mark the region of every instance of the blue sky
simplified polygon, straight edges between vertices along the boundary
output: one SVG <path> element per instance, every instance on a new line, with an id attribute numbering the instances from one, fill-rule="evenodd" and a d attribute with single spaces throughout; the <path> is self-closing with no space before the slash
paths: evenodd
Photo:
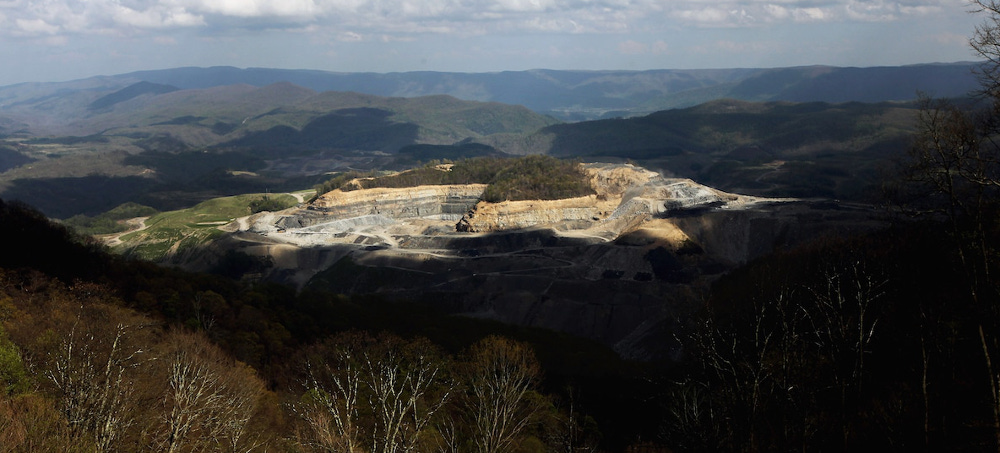
<path id="1" fill-rule="evenodd" d="M 969 4 L 962 0 L 567 0 L 0 0 L 0 85 L 37 81 L 60 81 L 141 70 L 188 66 L 270 67 L 355 72 L 436 71 L 481 72 L 535 69 L 685 69 L 743 67 L 780 67 L 822 64 L 840 66 L 872 66 L 976 60 L 967 44 L 968 37 L 983 18 L 969 13 Z"/>

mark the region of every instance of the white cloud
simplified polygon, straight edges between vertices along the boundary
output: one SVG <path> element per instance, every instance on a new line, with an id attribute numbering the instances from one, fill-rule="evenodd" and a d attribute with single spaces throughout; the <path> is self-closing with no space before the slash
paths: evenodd
<path id="1" fill-rule="evenodd" d="M 0 72 L 0 84 L 32 79 L 53 79 L 166 66 L 205 66 L 223 64 L 235 66 L 304 67 L 333 70 L 392 71 L 422 69 L 467 71 L 541 68 L 592 69 L 675 67 L 762 67 L 813 64 L 860 65 L 962 60 L 971 57 L 965 40 L 979 18 L 968 14 L 966 0 L 0 0 L 0 55 L 20 68 Z M 77 53 L 80 59 L 73 64 L 50 63 L 45 57 L 62 60 Z M 111 56 L 117 48 L 123 56 Z"/>
<path id="2" fill-rule="evenodd" d="M 765 13 L 776 20 L 783 20 L 789 18 L 792 14 L 788 9 L 780 5 L 772 4 L 768 4 L 763 7 Z"/>
<path id="3" fill-rule="evenodd" d="M 517 0 L 50 0 L 44 1 L 0 0 L 0 26 L 0 35 L 41 36 L 70 33 L 85 34 L 103 34 L 162 29 L 200 27 L 209 34 L 218 29 L 307 29 L 314 26 L 329 31 L 351 29 L 366 35 L 437 33 L 468 35 L 527 32 L 554 33 L 623 33 L 689 27 L 749 27 L 785 23 L 853 21 L 867 22 L 900 20 L 909 17 L 924 17 L 950 10 L 965 10 L 962 0 Z"/>
<path id="4" fill-rule="evenodd" d="M 515 12 L 542 12 L 556 7 L 555 2 L 548 0 L 495 0 L 495 2 L 487 2 L 488 8 L 494 11 Z"/>
<path id="5" fill-rule="evenodd" d="M 730 21 L 730 14 L 725 10 L 714 7 L 706 7 L 701 9 L 681 10 L 674 15 L 684 21 L 689 21 L 696 24 L 717 25 L 722 25 Z"/>
<path id="6" fill-rule="evenodd" d="M 514 24 L 514 29 L 520 29 L 553 33 L 575 33 L 580 31 L 581 27 L 575 21 L 559 18 L 551 18 L 547 19 L 540 16 L 535 16 L 521 22 L 520 24 Z"/>
<path id="7" fill-rule="evenodd" d="M 337 40 L 343 42 L 359 42 L 363 40 L 363 35 L 350 31 L 346 31 L 339 34 Z"/>
<path id="8" fill-rule="evenodd" d="M 200 12 L 235 17 L 312 17 L 320 11 L 318 5 L 312 0 L 189 0 L 177 2 L 186 8 Z"/>
<path id="9" fill-rule="evenodd" d="M 892 21 L 910 17 L 926 17 L 950 10 L 955 12 L 964 11 L 964 5 L 958 0 L 920 0 L 908 1 L 876 0 L 823 0 L 809 1 L 787 0 L 744 0 L 716 2 L 697 0 L 689 0 L 670 4 L 669 14 L 681 22 L 697 26 L 731 27 L 740 26 L 754 26 L 786 22 L 842 22 L 846 21 L 863 22 Z"/>
<path id="10" fill-rule="evenodd" d="M 794 15 L 796 21 L 802 22 L 803 21 L 822 21 L 828 17 L 828 13 L 821 8 L 812 7 L 810 8 L 797 9 Z"/>
<path id="11" fill-rule="evenodd" d="M 114 10 L 113 18 L 116 23 L 137 28 L 187 27 L 204 25 L 205 22 L 202 16 L 192 14 L 181 8 L 153 8 L 145 10 L 137 10 L 118 5 Z"/>
<path id="12" fill-rule="evenodd" d="M 41 19 L 16 19 L 15 22 L 20 32 L 30 35 L 37 35 L 54 34 L 59 31 L 59 27 L 48 23 Z"/>

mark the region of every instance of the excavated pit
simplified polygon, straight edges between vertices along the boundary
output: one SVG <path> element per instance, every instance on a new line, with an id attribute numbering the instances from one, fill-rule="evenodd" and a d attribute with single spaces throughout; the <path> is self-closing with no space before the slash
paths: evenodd
<path id="1" fill-rule="evenodd" d="M 373 293 L 406 299 L 417 293 L 431 293 L 456 313 L 564 331 L 616 346 L 623 355 L 642 358 L 657 354 L 638 346 L 650 325 L 676 318 L 697 302 L 697 293 L 727 269 L 777 248 L 805 240 L 833 227 L 862 228 L 859 217 L 838 209 L 835 215 L 791 199 L 775 200 L 724 193 L 686 179 L 672 179 L 632 165 L 588 164 L 583 166 L 597 195 L 563 200 L 535 200 L 488 203 L 479 201 L 486 185 L 438 186 L 329 192 L 307 206 L 252 216 L 226 226 L 232 234 L 227 247 L 237 247 L 251 254 L 271 257 L 274 266 L 266 277 L 304 287 L 347 293 Z M 804 225 L 802 219 L 819 219 Z"/>

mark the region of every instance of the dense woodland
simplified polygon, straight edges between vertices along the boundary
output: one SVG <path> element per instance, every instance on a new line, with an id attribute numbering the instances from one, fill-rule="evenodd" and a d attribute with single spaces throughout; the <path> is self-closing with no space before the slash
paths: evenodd
<path id="1" fill-rule="evenodd" d="M 575 442 L 596 447 L 602 438 L 594 421 L 578 412 L 576 382 L 622 379 L 625 373 L 614 354 L 596 344 L 562 335 L 440 315 L 419 302 L 400 304 L 328 294 L 300 293 L 286 287 L 263 284 L 248 286 L 218 275 L 192 274 L 110 256 L 27 206 L 4 202 L 0 208 L 0 228 L 5 238 L 20 237 L 40 246 L 31 254 L 5 253 L 0 260 L 0 310 L 4 327 L 0 371 L 4 392 L 0 429 L 5 451 L 69 450 L 76 451 L 236 451 L 329 451 L 351 438 L 357 443 L 352 451 L 452 448 L 495 448 L 524 444 L 537 451 L 559 443 Z M 503 420 L 483 408 L 495 402 L 506 406 Z M 332 404 L 351 400 L 356 406 L 343 408 Z"/>

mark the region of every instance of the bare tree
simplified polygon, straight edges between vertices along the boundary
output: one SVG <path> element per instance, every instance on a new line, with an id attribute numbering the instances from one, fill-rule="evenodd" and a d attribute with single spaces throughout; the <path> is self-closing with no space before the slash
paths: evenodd
<path id="1" fill-rule="evenodd" d="M 314 434 L 313 445 L 328 451 L 353 452 L 367 450 L 376 453 L 402 453 L 417 451 L 421 435 L 451 395 L 453 385 L 446 376 L 443 358 L 429 341 L 422 339 L 407 341 L 384 333 L 376 339 L 363 334 L 350 333 L 338 337 L 324 354 L 321 364 L 308 364 L 307 394 L 298 409 Z M 362 420 L 362 414 L 370 414 L 370 419 Z"/>
<path id="2" fill-rule="evenodd" d="M 540 373 L 540 368 L 529 345 L 497 336 L 490 336 L 473 345 L 468 353 L 468 369 L 465 377 L 466 391 L 465 407 L 477 453 L 498 453 L 511 451 L 518 437 L 529 425 L 538 409 L 533 399 Z"/>
<path id="3" fill-rule="evenodd" d="M 713 410 L 701 394 L 699 386 L 689 383 L 679 388 L 675 395 L 682 407 L 675 408 L 677 421 L 688 423 L 702 423 L 707 420 L 721 421 L 724 417 L 728 419 L 724 426 L 712 428 L 722 435 L 716 441 L 735 451 L 755 451 L 757 446 L 756 423 L 775 393 L 775 380 L 780 379 L 773 358 L 777 352 L 783 332 L 780 328 L 781 324 L 777 318 L 783 314 L 779 309 L 782 299 L 755 299 L 753 309 L 746 318 L 733 325 L 723 326 L 710 316 L 704 320 L 694 339 L 706 371 L 718 385 L 715 391 L 724 403 Z"/>
<path id="4" fill-rule="evenodd" d="M 306 363 L 308 376 L 306 384 L 307 390 L 302 402 L 294 408 L 306 422 L 313 435 L 310 443 L 323 451 L 353 453 L 361 451 L 359 425 L 359 396 L 361 384 L 361 370 L 354 359 L 353 351 L 343 348 L 337 348 L 330 352 L 321 364 Z"/>
<path id="5" fill-rule="evenodd" d="M 859 263 L 820 272 L 817 283 L 794 289 L 781 288 L 774 293 L 753 297 L 727 314 L 709 313 L 692 336 L 693 350 L 704 368 L 704 376 L 675 384 L 668 395 L 672 405 L 667 414 L 671 424 L 664 432 L 673 442 L 701 450 L 757 451 L 769 449 L 809 450 L 817 447 L 814 443 L 819 430 L 829 429 L 840 430 L 844 449 L 848 448 L 871 347 L 878 323 L 877 303 L 881 298 L 885 281 L 870 273 Z M 816 404 L 817 400 L 839 401 L 840 405 L 829 409 Z M 828 409 L 840 424 L 826 422 Z"/>
<path id="6" fill-rule="evenodd" d="M 995 333 L 1000 327 L 993 321 L 1000 313 L 1000 291 L 992 271 L 998 257 L 991 243 L 996 234 L 998 201 L 1000 197 L 1000 119 L 1000 3 L 996 0 L 971 0 L 972 11 L 984 17 L 983 22 L 976 27 L 969 42 L 973 50 L 985 60 L 978 70 L 982 103 L 977 110 L 959 108 L 946 102 L 923 99 L 921 107 L 915 144 L 904 167 L 904 173 L 910 185 L 924 201 L 917 206 L 944 219 L 968 289 L 968 294 L 978 315 L 977 333 L 985 370 L 988 376 L 995 446 L 1000 452 L 1000 372 L 994 362 L 1000 353 L 1000 338 Z M 924 346 L 924 364 L 930 359 Z"/>
<path id="7" fill-rule="evenodd" d="M 55 387 L 59 396 L 60 408 L 74 436 L 88 434 L 92 436 L 99 451 L 113 451 L 120 440 L 133 423 L 132 411 L 127 407 L 134 390 L 133 371 L 139 364 L 144 351 L 128 342 L 129 333 L 139 327 L 119 323 L 109 332 L 102 333 L 95 328 L 85 329 L 78 318 L 77 322 L 70 330 L 53 353 L 44 375 Z"/>
<path id="8" fill-rule="evenodd" d="M 985 60 L 978 72 L 983 93 L 994 99 L 1000 99 L 1000 53 L 1000 1 L 994 0 L 971 0 L 971 12 L 984 16 L 983 22 L 976 26 L 969 43 L 974 52 Z"/>
<path id="9" fill-rule="evenodd" d="M 460 450 L 461 441 L 459 436 L 459 432 L 457 428 L 453 417 L 447 416 L 439 423 L 434 427 L 438 434 L 436 449 L 437 453 L 458 453 Z"/>
<path id="10" fill-rule="evenodd" d="M 851 397 L 855 398 L 861 394 L 864 381 L 866 355 L 870 354 L 870 344 L 875 334 L 879 319 L 876 304 L 884 295 L 885 280 L 880 279 L 864 269 L 860 263 L 855 263 L 845 270 L 830 270 L 824 273 L 822 286 L 812 289 L 815 305 L 811 318 L 816 336 L 817 344 L 832 365 L 832 377 L 840 393 L 841 425 L 844 449 L 848 448 L 851 431 L 851 420 L 856 410 L 851 404 Z"/>
<path id="11" fill-rule="evenodd" d="M 726 422 L 724 413 L 713 400 L 712 390 L 707 383 L 689 379 L 684 381 L 668 384 L 669 389 L 667 394 L 670 406 L 666 409 L 666 416 L 661 435 L 667 438 L 672 444 L 685 451 L 723 451 L 727 439 L 732 437 L 731 424 Z"/>
<path id="12" fill-rule="evenodd" d="M 577 391 L 571 387 L 567 389 L 567 400 L 561 410 L 551 411 L 546 424 L 546 436 L 549 447 L 555 451 L 566 453 L 594 453 L 598 451 L 599 437 L 594 420 L 582 414 L 577 410 L 576 403 Z"/>
<path id="13" fill-rule="evenodd" d="M 365 355 L 365 370 L 369 378 L 367 383 L 371 393 L 372 408 L 375 412 L 375 423 L 373 435 L 373 452 L 387 453 L 411 452 L 416 450 L 419 435 L 427 426 L 435 414 L 445 403 L 451 395 L 451 384 L 444 379 L 441 360 L 430 342 L 423 338 L 406 344 L 397 337 L 382 336 L 379 347 Z"/>
<path id="14" fill-rule="evenodd" d="M 252 451 L 263 446 L 263 442 L 247 430 L 265 387 L 248 367 L 234 361 L 208 342 L 204 335 L 173 331 L 168 341 L 169 347 L 168 389 L 165 398 L 167 409 L 162 449 L 170 453 L 184 451 Z"/>

